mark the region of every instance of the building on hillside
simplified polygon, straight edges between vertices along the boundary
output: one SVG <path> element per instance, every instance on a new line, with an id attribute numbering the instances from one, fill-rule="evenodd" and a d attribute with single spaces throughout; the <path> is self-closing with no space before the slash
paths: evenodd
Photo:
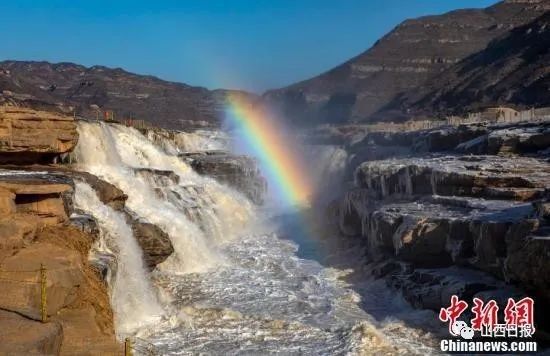
<path id="1" fill-rule="evenodd" d="M 545 119 L 550 118 L 550 107 L 541 107 L 539 108 L 533 109 L 532 108 L 534 117 L 540 119 Z"/>
<path id="2" fill-rule="evenodd" d="M 481 117 L 482 121 L 495 122 L 507 122 L 516 121 L 519 116 L 519 112 L 511 108 L 504 107 L 498 106 L 500 107 L 491 107 L 486 109 L 481 113 Z"/>

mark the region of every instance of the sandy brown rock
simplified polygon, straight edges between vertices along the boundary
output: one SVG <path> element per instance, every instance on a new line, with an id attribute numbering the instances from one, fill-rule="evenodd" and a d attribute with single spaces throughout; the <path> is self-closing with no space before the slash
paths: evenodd
<path id="1" fill-rule="evenodd" d="M 94 308 L 89 306 L 77 309 L 66 309 L 61 311 L 56 318 L 63 328 L 63 342 L 61 346 L 60 355 L 95 355 L 99 356 L 108 355 L 117 355 L 122 356 L 124 351 L 123 346 L 116 340 L 114 335 L 106 335 L 97 324 L 96 320 L 98 316 Z"/>
<path id="2" fill-rule="evenodd" d="M 82 264 L 80 256 L 77 252 L 64 249 L 48 243 L 36 243 L 22 249 L 14 255 L 6 258 L 2 261 L 2 280 L 0 280 L 0 288 L 11 291 L 8 293 L 1 293 L 0 298 L 0 308 L 16 312 L 34 320 L 40 320 L 41 316 L 40 309 L 40 265 L 44 264 L 46 268 L 47 280 L 46 286 L 47 296 L 47 315 L 54 315 L 62 308 L 74 301 L 76 290 L 82 282 Z"/>
<path id="3" fill-rule="evenodd" d="M 18 179 L 10 180 L 6 180 L 2 179 L 0 182 L 0 187 L 6 190 L 8 190 L 17 195 L 26 195 L 59 194 L 73 189 L 69 184 L 50 183 L 44 180 L 29 180 L 25 179 L 17 180 Z"/>
<path id="4" fill-rule="evenodd" d="M 36 231 L 39 224 L 40 219 L 33 215 L 23 214 L 18 214 L 2 217 L 0 217 L 0 262 L 6 257 L 15 253 L 24 246 L 29 244 L 34 240 Z"/>
<path id="5" fill-rule="evenodd" d="M 31 214 L 41 218 L 45 224 L 55 224 L 66 221 L 70 213 L 69 209 L 67 195 L 71 195 L 73 190 L 72 186 L 67 183 L 61 183 L 49 180 L 45 178 L 4 175 L 0 177 L 0 203 L 12 197 L 13 207 L 8 201 L 3 205 L 8 209 L 15 207 L 16 212 Z M 2 190 L 7 198 L 2 201 Z"/>
<path id="6" fill-rule="evenodd" d="M 43 323 L 31 320 L 12 312 L 0 310 L 0 346 L 0 355 L 55 355 L 59 354 L 63 337 L 63 330 L 59 322 Z"/>
<path id="7" fill-rule="evenodd" d="M 15 253 L 1 261 L 0 271 L 0 289 L 10 292 L 0 293 L 0 309 L 16 311 L 23 320 L 32 323 L 40 318 L 40 287 L 38 270 L 41 262 L 46 266 L 47 288 L 48 325 L 55 325 L 64 331 L 60 336 L 55 333 L 45 334 L 43 344 L 56 346 L 52 354 L 58 354 L 61 347 L 61 354 L 72 355 L 122 355 L 122 347 L 114 338 L 113 317 L 106 285 L 102 281 L 97 271 L 92 268 L 88 261 L 88 253 L 94 237 L 74 227 L 60 224 L 53 226 L 40 226 L 41 219 L 37 218 L 38 224 L 24 227 L 31 229 L 23 239 L 33 238 L 31 243 L 20 243 L 12 248 Z M 11 354 L 12 350 L 22 350 L 27 341 L 14 338 L 13 345 L 0 343 L 0 355 Z M 3 320 L 0 315 L 0 331 L 11 325 L 9 320 Z M 22 217 L 16 214 L 8 217 L 13 220 Z M 24 235 L 25 230 L 21 227 L 21 231 L 15 231 L 20 235 Z M 38 354 L 49 354 L 49 352 L 39 351 Z M 33 221 L 26 216 L 28 222 Z"/>
<path id="8" fill-rule="evenodd" d="M 13 213 L 16 211 L 15 204 L 15 194 L 8 190 L 3 188 L 0 188 L 0 216 L 4 215 L 8 215 Z"/>
<path id="9" fill-rule="evenodd" d="M 111 207 L 116 210 L 122 210 L 128 197 L 125 193 L 114 185 L 105 181 L 101 179 L 96 176 L 86 172 L 67 172 L 67 174 L 78 179 L 84 180 L 87 183 L 93 188 L 101 201 L 105 204 Z"/>
<path id="10" fill-rule="evenodd" d="M 80 257 L 81 265 L 82 282 L 79 284 L 74 301 L 67 306 L 68 309 L 75 309 L 84 308 L 91 305 L 95 311 L 95 319 L 97 324 L 103 333 L 108 336 L 114 334 L 113 317 L 106 285 L 101 279 L 98 272 L 90 264 L 88 260 L 88 254 L 94 237 L 74 227 L 70 226 L 57 225 L 59 226 L 47 226 L 37 232 L 37 242 L 51 244 L 63 249 L 77 253 Z"/>
<path id="11" fill-rule="evenodd" d="M 44 159 L 50 159 L 56 155 L 70 151 L 75 147 L 78 137 L 76 126 L 72 117 L 55 113 L 15 107 L 3 106 L 0 110 L 0 162 L 9 163 L 39 162 Z"/>

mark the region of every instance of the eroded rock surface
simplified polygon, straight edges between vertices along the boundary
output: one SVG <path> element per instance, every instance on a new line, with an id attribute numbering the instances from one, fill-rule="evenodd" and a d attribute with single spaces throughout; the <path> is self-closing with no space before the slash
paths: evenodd
<path id="1" fill-rule="evenodd" d="M 368 133 L 364 139 L 347 146 L 353 157 L 347 162 L 353 172 L 354 184 L 333 207 L 333 216 L 341 234 L 361 238 L 367 249 L 368 270 L 377 278 L 384 278 L 389 286 L 400 291 L 407 300 L 417 307 L 437 310 L 448 302 L 453 293 L 469 300 L 474 296 L 500 296 L 505 305 L 507 295 L 511 297 L 530 295 L 544 308 L 550 303 L 550 272 L 549 268 L 550 246 L 550 164 L 547 153 L 550 146 L 547 121 L 527 123 L 471 125 L 410 132 Z M 550 328 L 543 313 L 536 317 L 541 328 Z M 383 156 L 359 154 L 372 148 L 385 152 Z"/>
<path id="2" fill-rule="evenodd" d="M 0 354 L 89 354 L 91 344 L 97 343 L 105 354 L 116 354 L 122 350 L 114 337 L 113 318 L 106 286 L 98 273 L 88 261 L 88 255 L 92 242 L 97 238 L 93 229 L 72 226 L 69 219 L 73 212 L 72 201 L 73 185 L 72 178 L 59 172 L 8 170 L 0 170 L 0 287 L 4 292 L 0 294 L 0 328 L 1 332 Z M 42 323 L 41 284 L 41 265 L 46 269 L 47 323 Z M 79 343 L 75 335 L 89 335 L 93 329 L 94 343 Z"/>
<path id="3" fill-rule="evenodd" d="M 143 252 L 144 262 L 149 269 L 153 269 L 159 264 L 166 260 L 174 251 L 171 241 L 167 233 L 163 231 L 156 225 L 132 219 L 131 222 L 133 232 L 135 237 Z"/>
<path id="4" fill-rule="evenodd" d="M 246 195 L 250 199 L 257 204 L 262 204 L 267 190 L 267 183 L 259 171 L 256 161 L 249 156 L 239 155 L 233 155 L 225 152 L 217 151 L 206 154 L 200 153 L 191 153 L 183 155 L 190 163 L 194 170 L 200 174 L 209 176 L 220 182 L 225 183 Z"/>
<path id="5" fill-rule="evenodd" d="M 51 161 L 60 154 L 71 151 L 77 143 L 78 135 L 74 121 L 72 117 L 50 112 L 6 106 L 1 106 L 0 111 L 0 163 L 14 163 L 18 164 Z"/>
<path id="6" fill-rule="evenodd" d="M 0 310 L 0 324 L 3 326 L 0 329 L 0 338 L 1 342 L 0 349 L 0 353 L 7 355 L 58 355 L 60 351 L 63 338 L 63 330 L 59 322 L 45 323 L 30 320 L 16 313 Z"/>

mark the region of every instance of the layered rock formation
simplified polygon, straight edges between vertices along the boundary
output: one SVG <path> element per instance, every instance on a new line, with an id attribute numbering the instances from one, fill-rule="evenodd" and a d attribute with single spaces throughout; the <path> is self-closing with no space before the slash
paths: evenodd
<path id="1" fill-rule="evenodd" d="M 2 206 L 0 218 L 0 286 L 4 292 L 0 296 L 2 340 L 0 352 L 8 354 L 79 354 L 90 352 L 90 345 L 94 344 L 94 350 L 112 353 L 119 353 L 120 347 L 114 337 L 112 313 L 106 286 L 98 274 L 88 262 L 88 252 L 95 237 L 70 225 L 68 216 L 72 213 L 71 201 L 72 185 L 57 176 L 37 175 L 19 171 L 0 170 L 0 182 L 2 194 Z M 41 265 L 47 270 L 45 283 L 47 324 L 41 323 Z"/>
<path id="2" fill-rule="evenodd" d="M 209 176 L 236 189 L 244 194 L 252 201 L 257 204 L 262 204 L 267 190 L 267 183 L 260 172 L 256 161 L 252 157 L 241 155 L 235 155 L 225 152 L 196 153 L 189 153 L 181 155 L 189 161 L 194 170 L 200 174 Z"/>
<path id="3" fill-rule="evenodd" d="M 543 15 L 526 25 L 518 27 L 501 37 L 494 40 L 483 50 L 468 57 L 426 83 L 423 87 L 410 91 L 391 104 L 415 115 L 454 114 L 477 111 L 486 106 L 506 104 L 521 108 L 549 106 L 550 100 L 550 66 L 550 10 Z"/>
<path id="4" fill-rule="evenodd" d="M 23 163 L 46 162 L 52 161 L 56 157 L 71 150 L 75 147 L 78 137 L 76 126 L 72 117 L 60 114 L 10 106 L 1 106 L 0 111 L 0 163 Z"/>
<path id="5" fill-rule="evenodd" d="M 3 291 L 0 296 L 0 354 L 64 354 L 71 355 L 97 353 L 118 354 L 123 350 L 114 337 L 113 317 L 106 285 L 97 271 L 88 260 L 88 254 L 92 244 L 97 237 L 98 230 L 77 228 L 69 218 L 74 212 L 72 200 L 73 192 L 73 178 L 66 169 L 52 173 L 50 167 L 36 165 L 31 167 L 25 164 L 51 163 L 75 147 L 78 137 L 73 117 L 18 107 L 0 107 L 0 165 L 0 215 L 0 287 Z M 42 287 L 45 291 L 46 304 L 42 304 Z M 42 281 L 41 266 L 45 267 L 45 280 Z M 116 194 L 105 194 L 116 201 Z M 47 323 L 41 322 L 45 314 Z"/>
<path id="6" fill-rule="evenodd" d="M 191 132 L 174 131 L 157 128 L 149 128 L 140 130 L 150 140 L 170 155 L 177 155 L 191 166 L 198 174 L 208 176 L 242 193 L 253 202 L 259 205 L 263 203 L 267 190 L 267 182 L 259 170 L 258 162 L 250 156 L 234 154 L 228 151 L 231 139 L 226 133 L 219 131 L 198 130 Z M 164 175 L 171 179 L 177 179 L 176 175 L 166 172 L 157 171 L 152 173 L 158 175 Z"/>
<path id="7" fill-rule="evenodd" d="M 482 67 L 488 56 L 482 52 L 477 59 L 466 61 L 462 70 L 454 66 L 469 56 L 485 49 L 490 42 L 514 28 L 526 24 L 550 9 L 547 0 L 530 1 L 504 1 L 485 9 L 451 11 L 446 14 L 406 20 L 374 44 L 372 48 L 321 75 L 292 85 L 288 87 L 267 92 L 264 97 L 268 103 L 282 111 L 283 115 L 293 121 L 300 120 L 303 124 L 336 123 L 359 121 L 398 120 L 411 115 L 394 102 L 402 93 L 420 88 L 431 78 L 443 91 L 449 82 L 437 79 L 441 73 L 450 68 L 461 77 L 467 69 L 470 78 L 485 70 L 489 79 L 496 68 L 490 73 Z M 507 49 L 491 51 L 492 56 L 503 55 L 494 63 L 508 63 L 506 70 L 516 65 L 516 61 L 506 61 Z M 517 93 L 511 97 L 506 97 L 508 102 L 534 91 L 516 85 Z M 519 51 L 515 51 L 510 49 L 510 59 L 519 59 L 532 63 Z M 515 83 L 521 84 L 533 75 L 529 70 L 523 75 L 518 74 Z M 456 83 L 457 95 L 464 89 L 459 79 Z M 543 63 L 544 58 L 539 58 L 531 64 Z M 535 41 L 535 29 L 530 37 Z M 480 97 L 475 96 L 472 101 L 478 102 Z M 444 106 L 444 96 L 439 103 Z M 501 94 L 489 94 L 497 98 Z M 543 101 L 548 105 L 548 97 Z"/>
<path id="8" fill-rule="evenodd" d="M 367 267 L 376 278 L 384 278 L 389 286 L 402 292 L 405 298 L 415 306 L 436 311 L 448 303 L 451 294 L 466 299 L 479 296 L 501 299 L 505 302 L 507 297 L 527 295 L 535 298 L 540 308 L 537 320 L 540 329 L 549 329 L 543 312 L 550 303 L 550 286 L 548 258 L 550 254 L 548 208 L 550 181 L 550 167 L 547 150 L 550 146 L 548 126 L 546 122 L 508 125 L 468 125 L 430 130 L 393 133 L 368 133 L 363 139 L 347 146 L 352 158 L 347 162 L 355 185 L 332 205 L 334 221 L 341 234 L 361 239 L 367 248 Z M 378 154 L 365 154 L 376 147 Z"/>

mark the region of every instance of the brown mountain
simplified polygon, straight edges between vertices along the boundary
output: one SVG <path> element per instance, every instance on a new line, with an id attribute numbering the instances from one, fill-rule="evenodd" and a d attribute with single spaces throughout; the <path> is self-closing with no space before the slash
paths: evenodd
<path id="1" fill-rule="evenodd" d="M 405 21 L 377 42 L 372 48 L 329 71 L 311 79 L 280 89 L 267 92 L 264 97 L 273 107 L 279 109 L 286 116 L 307 123 L 371 121 L 404 117 L 400 111 L 388 111 L 388 104 L 396 99 L 401 93 L 420 87 L 429 80 L 469 56 L 484 49 L 494 39 L 517 27 L 529 22 L 550 9 L 550 0 L 510 0 L 498 3 L 485 9 L 456 10 L 442 15 L 424 17 Z M 384 107 L 384 113 L 378 112 Z"/>
<path id="2" fill-rule="evenodd" d="M 505 35 L 492 41 L 487 48 L 463 60 L 429 81 L 421 88 L 408 92 L 389 106 L 391 108 L 397 107 L 416 115 L 431 115 L 445 113 L 459 114 L 464 112 L 473 111 L 489 105 L 511 105 L 517 107 L 533 107 L 550 106 L 550 10 L 532 22 L 514 29 Z"/>
<path id="3" fill-rule="evenodd" d="M 142 119 L 163 127 L 175 129 L 199 125 L 218 125 L 221 119 L 227 90 L 211 90 L 179 83 L 165 81 L 155 77 L 130 73 L 119 68 L 113 69 L 101 66 L 87 67 L 71 63 L 62 63 L 54 64 L 46 62 L 6 61 L 0 63 L 0 99 L 16 102 L 23 105 L 36 107 L 53 106 L 64 111 L 71 111 L 74 107 L 78 115 L 92 117 L 97 115 L 97 106 L 104 110 L 113 110 L 117 119 L 127 118 Z"/>

